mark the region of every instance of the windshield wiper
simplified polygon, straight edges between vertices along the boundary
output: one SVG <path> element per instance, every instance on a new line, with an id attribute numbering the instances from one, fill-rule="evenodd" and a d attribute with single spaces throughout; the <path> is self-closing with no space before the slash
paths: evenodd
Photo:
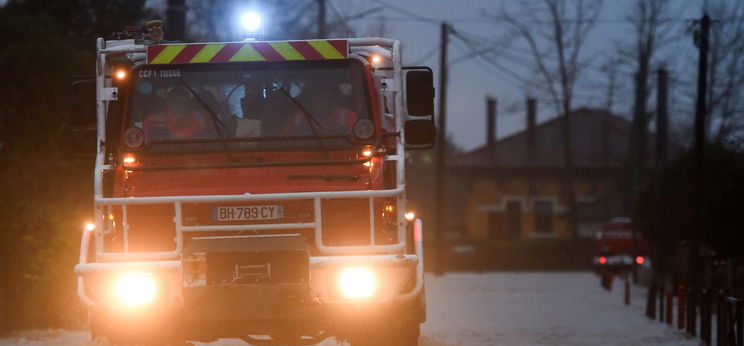
<path id="1" fill-rule="evenodd" d="M 220 129 L 218 125 L 220 125 L 226 130 L 228 129 L 226 125 L 219 119 L 219 117 L 197 93 L 193 89 L 184 79 L 180 79 L 183 85 L 209 114 L 213 125 L 220 139 L 220 141 L 223 145 L 224 150 L 230 161 L 234 161 L 231 151 L 229 149 L 228 144 L 225 137 Z"/>
<path id="2" fill-rule="evenodd" d="M 299 108 L 309 126 L 314 138 L 315 137 L 319 137 L 316 129 L 313 123 L 323 130 L 323 127 L 301 103 L 295 98 L 286 90 L 282 87 L 279 87 L 282 91 L 291 101 L 295 106 Z M 328 158 L 328 152 L 325 148 L 321 139 L 317 139 L 318 144 L 326 159 Z"/>

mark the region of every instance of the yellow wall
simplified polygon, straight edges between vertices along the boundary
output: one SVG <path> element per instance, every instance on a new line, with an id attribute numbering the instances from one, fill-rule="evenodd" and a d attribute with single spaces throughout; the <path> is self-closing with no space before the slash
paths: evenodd
<path id="1" fill-rule="evenodd" d="M 534 238 L 534 201 L 549 198 L 554 199 L 553 236 L 562 237 L 567 237 L 571 236 L 567 217 L 568 205 L 566 197 L 561 194 L 560 180 L 556 178 L 541 178 L 533 181 L 533 190 L 530 194 L 530 181 L 525 178 L 492 179 L 478 178 L 473 182 L 467 202 L 466 223 L 468 237 L 479 239 L 489 238 L 489 212 L 497 208 L 502 208 L 505 213 L 506 201 L 512 198 L 520 198 L 522 201 L 521 238 Z M 574 190 L 577 196 L 583 196 L 602 195 L 607 192 L 616 190 L 611 180 L 598 181 L 576 180 L 574 184 Z M 506 218 L 504 213 L 500 224 L 503 228 L 501 234 L 506 234 Z"/>

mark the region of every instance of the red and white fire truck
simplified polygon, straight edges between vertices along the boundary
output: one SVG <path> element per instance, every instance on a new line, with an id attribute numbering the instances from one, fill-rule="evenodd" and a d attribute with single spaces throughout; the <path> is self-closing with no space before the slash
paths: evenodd
<path id="1" fill-rule="evenodd" d="M 612 219 L 604 225 L 600 231 L 596 232 L 595 252 L 592 260 L 595 270 L 601 279 L 601 283 L 606 289 L 611 289 L 613 278 L 618 275 L 625 276 L 635 268 L 642 269 L 649 269 L 651 264 L 648 255 L 648 244 L 646 240 L 638 235 L 633 229 L 633 222 L 630 218 L 624 217 L 617 217 Z"/>
<path id="2" fill-rule="evenodd" d="M 251 344 L 314 344 L 330 336 L 356 344 L 415 344 L 426 315 L 422 249 L 422 222 L 406 209 L 406 150 L 430 148 L 434 141 L 432 74 L 427 67 L 403 67 L 400 41 L 380 38 L 206 43 L 164 43 L 150 40 L 135 31 L 108 40 L 97 39 L 96 78 L 76 82 L 76 104 L 87 99 L 82 90 L 95 90 L 95 110 L 82 108 L 73 132 L 78 138 L 95 135 L 94 218 L 83 230 L 79 263 L 75 268 L 79 297 L 89 308 L 92 337 L 102 343 L 182 343 L 187 340 L 208 341 L 220 338 L 240 338 Z M 93 123 L 84 121 L 86 115 L 95 112 Z"/>

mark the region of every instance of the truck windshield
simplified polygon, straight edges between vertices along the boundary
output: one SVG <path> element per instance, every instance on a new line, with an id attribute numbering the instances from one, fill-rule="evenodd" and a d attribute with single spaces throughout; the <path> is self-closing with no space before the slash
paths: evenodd
<path id="1" fill-rule="evenodd" d="M 133 88 L 130 99 L 128 115 L 125 121 L 125 130 L 134 127 L 143 130 L 146 143 L 200 139 L 229 140 L 272 138 L 279 140 L 289 137 L 353 136 L 354 125 L 361 120 L 370 125 L 371 115 L 362 64 L 351 60 L 338 61 L 257 63 L 198 64 L 158 66 L 146 65 L 135 70 Z"/>

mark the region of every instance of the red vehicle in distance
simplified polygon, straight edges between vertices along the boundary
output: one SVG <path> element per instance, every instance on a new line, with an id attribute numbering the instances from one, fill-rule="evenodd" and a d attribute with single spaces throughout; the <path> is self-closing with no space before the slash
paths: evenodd
<path id="1" fill-rule="evenodd" d="M 593 257 L 593 263 L 596 271 L 602 278 L 602 282 L 607 288 L 611 283 L 612 277 L 619 274 L 624 274 L 635 266 L 649 266 L 648 247 L 648 242 L 633 230 L 633 223 L 632 219 L 625 217 L 617 217 L 612 219 L 601 228 L 596 234 L 596 242 L 595 253 Z"/>

